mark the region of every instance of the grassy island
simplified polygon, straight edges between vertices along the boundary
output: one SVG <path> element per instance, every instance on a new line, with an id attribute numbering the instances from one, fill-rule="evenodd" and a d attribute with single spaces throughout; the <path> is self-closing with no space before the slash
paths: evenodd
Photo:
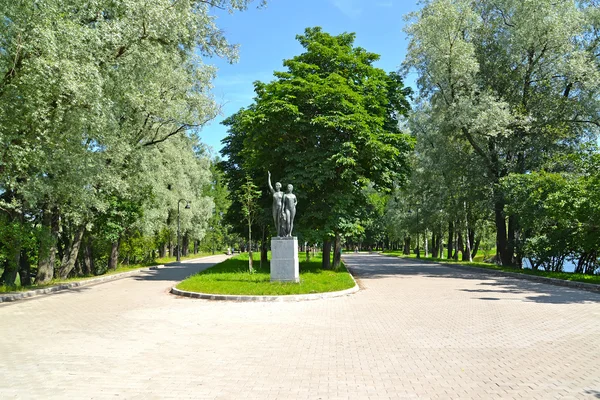
<path id="1" fill-rule="evenodd" d="M 178 284 L 175 288 L 186 291 L 214 294 L 243 295 L 283 295 L 306 294 L 339 291 L 352 288 L 355 283 L 343 264 L 338 270 L 321 270 L 321 263 L 322 259 L 320 255 L 313 257 L 307 262 L 305 254 L 300 253 L 300 283 L 286 283 L 270 282 L 270 267 L 268 262 L 260 266 L 259 253 L 254 253 L 254 272 L 250 273 L 248 269 L 248 253 L 238 255 L 197 274 L 191 276 Z"/>

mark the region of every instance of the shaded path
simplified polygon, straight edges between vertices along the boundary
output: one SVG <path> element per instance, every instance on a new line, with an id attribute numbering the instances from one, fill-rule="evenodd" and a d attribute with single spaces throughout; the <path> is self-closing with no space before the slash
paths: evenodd
<path id="1" fill-rule="evenodd" d="M 174 280 L 179 280 L 221 258 L 217 257 L 184 267 L 171 267 L 135 277 L 0 307 L 0 398 L 122 398 L 235 399 L 436 398 L 600 398 L 600 294 L 524 281 L 495 277 L 430 264 L 373 255 L 345 255 L 346 262 L 357 275 L 364 290 L 346 297 L 294 303 L 236 303 L 178 298 L 167 293 Z"/>

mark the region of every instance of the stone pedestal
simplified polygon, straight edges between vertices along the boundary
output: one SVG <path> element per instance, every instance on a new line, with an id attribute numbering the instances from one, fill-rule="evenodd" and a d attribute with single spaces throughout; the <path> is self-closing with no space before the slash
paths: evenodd
<path id="1" fill-rule="evenodd" d="M 270 279 L 273 283 L 275 281 L 284 282 L 299 282 L 299 269 L 298 246 L 297 237 L 271 237 L 271 251 L 270 274 Z"/>

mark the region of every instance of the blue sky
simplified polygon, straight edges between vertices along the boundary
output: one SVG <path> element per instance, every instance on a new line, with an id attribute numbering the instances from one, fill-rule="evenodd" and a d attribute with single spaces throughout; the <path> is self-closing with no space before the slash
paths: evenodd
<path id="1" fill-rule="evenodd" d="M 201 135 L 203 142 L 207 144 L 217 153 L 222 147 L 220 142 L 226 135 L 226 128 L 219 123 L 226 117 L 251 104 L 254 95 L 252 83 L 257 80 L 264 81 L 271 81 L 273 71 L 283 70 L 282 61 L 301 53 L 303 49 L 296 40 L 295 36 L 304 32 L 305 27 L 321 26 L 327 33 L 336 34 L 344 32 L 356 32 L 355 45 L 363 47 L 369 51 L 380 54 L 381 58 L 375 65 L 387 71 L 397 70 L 405 56 L 407 44 L 406 36 L 402 30 L 404 23 L 404 15 L 418 8 L 417 1 L 387 0 L 269 0 L 265 8 L 257 9 L 254 2 L 247 11 L 230 14 L 218 11 L 214 14 L 218 16 L 217 24 L 224 32 L 229 41 L 240 46 L 238 63 L 230 64 L 220 59 L 204 60 L 218 67 L 217 78 L 214 82 L 213 94 L 218 103 L 222 105 L 222 115 L 203 128 Z M 414 87 L 414 76 L 409 76 L 406 84 Z"/>

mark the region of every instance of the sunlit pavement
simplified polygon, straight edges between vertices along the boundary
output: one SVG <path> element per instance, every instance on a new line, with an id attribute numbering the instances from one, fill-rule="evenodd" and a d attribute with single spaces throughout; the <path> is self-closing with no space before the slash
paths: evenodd
<path id="1" fill-rule="evenodd" d="M 600 398 L 600 294 L 520 280 L 492 276 L 418 262 L 374 255 L 351 254 L 343 256 L 364 289 L 352 295 L 321 300 L 283 303 L 220 302 L 176 297 L 168 293 L 172 284 L 226 257 L 218 256 L 144 273 L 138 276 L 0 306 L 0 398 L 141 399 L 357 399 L 438 398 L 443 399 Z"/>

